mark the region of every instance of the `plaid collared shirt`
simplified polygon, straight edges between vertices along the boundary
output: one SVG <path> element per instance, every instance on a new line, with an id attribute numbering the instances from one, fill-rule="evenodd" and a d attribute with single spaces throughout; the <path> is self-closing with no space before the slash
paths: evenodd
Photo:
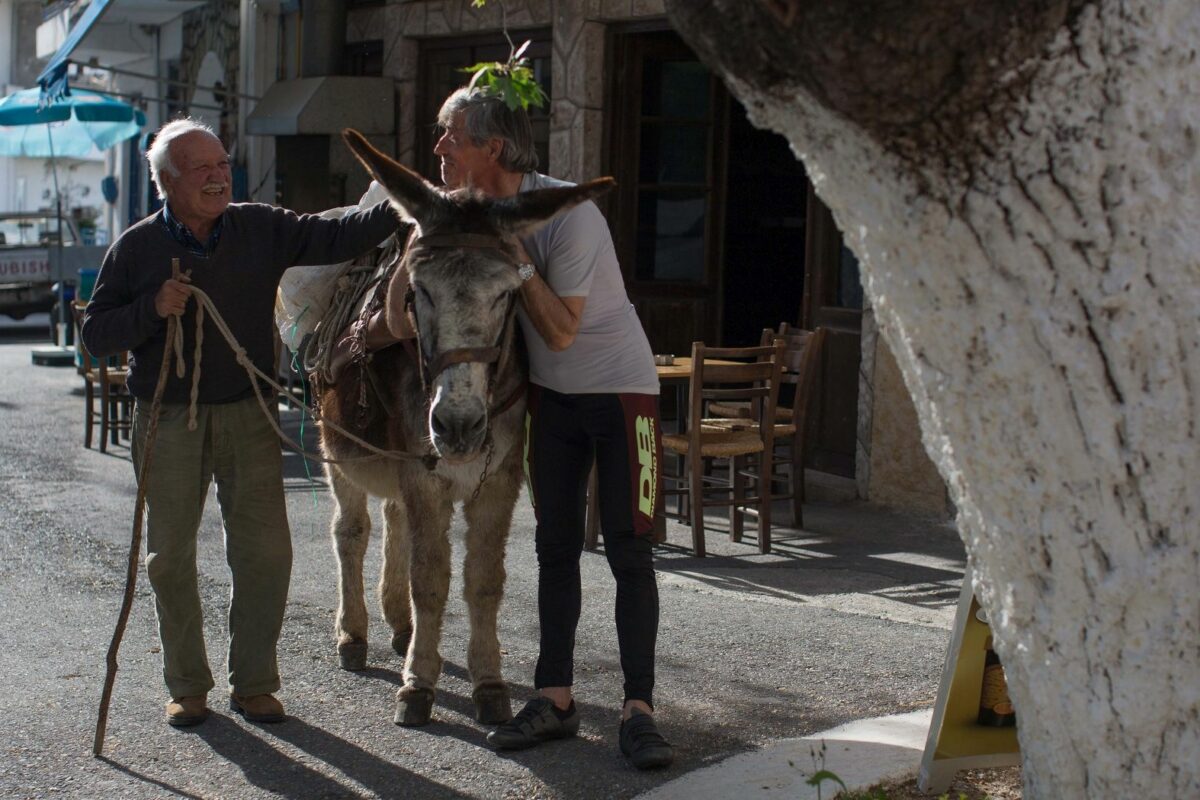
<path id="1" fill-rule="evenodd" d="M 173 238 L 193 255 L 202 258 L 208 258 L 216 248 L 223 227 L 224 213 L 217 219 L 209 236 L 206 243 L 201 244 L 191 231 L 171 213 L 168 203 L 164 202 L 163 209 L 162 221 Z"/>

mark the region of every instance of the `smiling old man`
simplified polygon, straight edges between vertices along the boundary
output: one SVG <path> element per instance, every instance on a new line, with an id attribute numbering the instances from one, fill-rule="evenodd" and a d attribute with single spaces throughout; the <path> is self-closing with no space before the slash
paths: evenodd
<path id="1" fill-rule="evenodd" d="M 215 686 L 206 655 L 196 561 L 197 534 L 210 482 L 216 482 L 233 585 L 228 620 L 228 678 L 231 708 L 253 722 L 282 722 L 284 706 L 272 695 L 281 687 L 276 654 L 290 578 L 292 551 L 284 500 L 279 441 L 254 396 L 269 390 L 253 383 L 224 340 L 207 320 L 201 350 L 197 425 L 189 431 L 187 406 L 193 380 L 196 305 L 188 303 L 193 285 L 206 292 L 256 366 L 270 375 L 274 371 L 273 310 L 277 286 L 285 270 L 294 265 L 339 263 L 357 257 L 396 231 L 399 222 L 386 203 L 337 219 L 324 219 L 263 204 L 231 202 L 231 164 L 222 143 L 209 127 L 185 118 L 168 123 L 158 133 L 146 156 L 164 208 L 129 228 L 107 251 L 81 333 L 89 352 L 100 357 L 131 350 L 128 388 L 136 398 L 133 443 L 135 469 L 148 456 L 144 448 L 150 405 L 166 345 L 167 317 L 180 315 L 185 338 L 183 378 L 172 373 L 166 385 L 146 494 L 148 515 L 146 568 L 155 597 L 166 683 L 171 699 L 166 706 L 167 722 L 175 726 L 195 725 L 208 717 L 207 693 Z M 180 259 L 182 276 L 172 280 L 171 260 Z"/>

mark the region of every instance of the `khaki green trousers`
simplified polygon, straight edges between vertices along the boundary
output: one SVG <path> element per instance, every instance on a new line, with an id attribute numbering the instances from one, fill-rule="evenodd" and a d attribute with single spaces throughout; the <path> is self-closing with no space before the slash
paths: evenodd
<path id="1" fill-rule="evenodd" d="M 165 681 L 172 697 L 203 695 L 215 686 L 206 655 L 197 572 L 197 535 L 210 485 L 214 480 L 224 525 L 226 557 L 233 577 L 228 620 L 228 680 L 234 694 L 244 695 L 276 692 L 280 686 L 276 652 L 290 581 L 292 550 L 282 483 L 282 457 L 278 438 L 253 397 L 235 403 L 198 406 L 196 431 L 187 429 L 188 410 L 185 405 L 162 405 L 147 484 L 147 571 L 155 597 Z M 134 421 L 133 454 L 135 467 L 140 473 L 151 404 L 138 402 Z"/>

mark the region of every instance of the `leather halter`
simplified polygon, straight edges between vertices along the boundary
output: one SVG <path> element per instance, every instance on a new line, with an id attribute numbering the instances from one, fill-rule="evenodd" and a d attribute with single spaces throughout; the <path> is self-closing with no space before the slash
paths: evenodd
<path id="1" fill-rule="evenodd" d="M 509 250 L 505 245 L 501 237 L 489 234 L 459 233 L 452 234 L 429 234 L 418 237 L 409 245 L 409 250 L 415 247 L 440 248 L 465 248 L 492 249 L 501 251 L 511 263 L 512 259 L 508 254 Z"/>
<path id="2" fill-rule="evenodd" d="M 490 395 L 493 388 L 496 370 L 507 354 L 508 347 L 480 347 L 451 349 L 435 354 L 431 364 L 426 357 L 416 316 L 415 289 L 410 283 L 404 297 L 404 307 L 412 328 L 417 334 L 417 346 L 411 350 L 418 364 L 424 390 L 428 397 L 433 383 L 444 370 L 453 365 L 463 363 L 482 363 L 489 366 L 488 390 Z M 470 248 L 496 250 L 507 262 L 516 265 L 501 237 L 489 234 L 455 233 L 451 234 L 433 234 L 416 237 L 409 245 L 408 253 L 417 248 L 439 249 L 444 248 Z M 526 390 L 523 382 L 504 402 L 488 410 L 489 417 L 495 417 L 512 407 Z M 509 328 L 514 323 L 516 305 L 514 297 L 509 303 L 501 335 L 503 346 L 513 340 Z"/>

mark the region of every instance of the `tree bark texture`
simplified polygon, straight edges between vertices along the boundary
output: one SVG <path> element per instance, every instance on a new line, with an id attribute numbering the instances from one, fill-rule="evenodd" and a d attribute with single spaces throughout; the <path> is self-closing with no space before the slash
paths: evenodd
<path id="1" fill-rule="evenodd" d="M 916 403 L 926 448 L 947 482 L 1017 708 L 1027 798 L 1200 797 L 1200 338 L 1200 62 L 1200 5 L 1192 0 L 970 2 L 966 0 L 667 0 L 671 20 L 706 62 L 723 77 L 757 124 L 785 134 L 861 262 L 864 286 Z"/>

